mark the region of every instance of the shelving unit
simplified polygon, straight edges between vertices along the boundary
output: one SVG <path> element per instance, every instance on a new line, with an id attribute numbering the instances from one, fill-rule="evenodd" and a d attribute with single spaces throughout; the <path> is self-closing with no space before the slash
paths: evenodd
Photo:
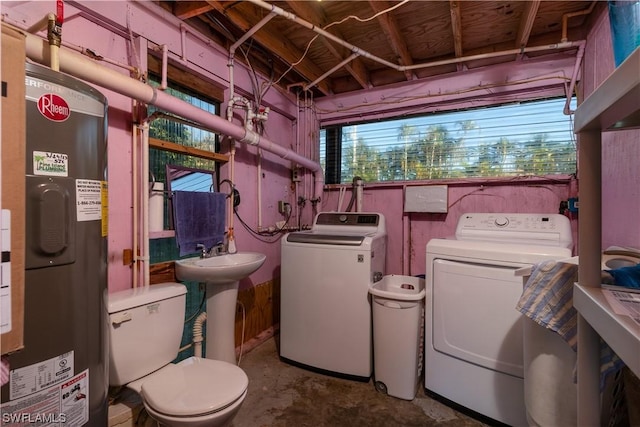
<path id="1" fill-rule="evenodd" d="M 579 284 L 574 285 L 574 305 L 578 313 L 578 426 L 600 426 L 600 402 L 599 379 L 600 375 L 599 336 L 615 351 L 635 374 L 640 376 L 640 326 L 626 316 L 616 315 L 605 299 L 601 287 L 601 254 L 602 250 L 601 201 L 601 178 L 602 174 L 601 155 L 601 140 L 602 132 L 619 130 L 640 129 L 640 48 L 637 48 L 577 109 L 575 115 L 575 130 L 579 138 L 578 154 L 579 158 L 580 205 L 579 237 Z"/>

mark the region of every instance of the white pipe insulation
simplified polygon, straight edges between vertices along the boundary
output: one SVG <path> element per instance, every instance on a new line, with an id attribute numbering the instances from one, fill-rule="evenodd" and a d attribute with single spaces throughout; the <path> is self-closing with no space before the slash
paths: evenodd
<path id="1" fill-rule="evenodd" d="M 116 92 L 120 94 L 157 107 L 163 110 L 180 116 L 200 124 L 207 129 L 229 136 L 235 140 L 257 146 L 282 158 L 296 163 L 312 172 L 315 179 L 314 196 L 313 200 L 317 202 L 321 200 L 324 184 L 324 175 L 320 164 L 293 151 L 277 144 L 246 128 L 228 121 L 223 118 L 196 107 L 180 99 L 167 94 L 139 81 L 96 63 L 74 52 L 59 48 L 58 56 L 61 71 L 86 81 Z M 50 63 L 49 45 L 46 41 L 36 36 L 26 33 L 26 53 L 28 58 L 36 62 L 46 65 Z"/>

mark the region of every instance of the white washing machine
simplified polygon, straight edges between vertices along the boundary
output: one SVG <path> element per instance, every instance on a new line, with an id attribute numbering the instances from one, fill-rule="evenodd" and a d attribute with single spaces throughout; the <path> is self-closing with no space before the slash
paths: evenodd
<path id="1" fill-rule="evenodd" d="M 432 239 L 426 246 L 426 286 L 427 292 L 425 324 L 425 389 L 485 416 L 512 426 L 527 426 L 527 421 L 524 403 L 523 368 L 523 317 L 515 308 L 523 289 L 522 278 L 515 274 L 516 270 L 549 259 L 563 259 L 571 256 L 572 236 L 569 220 L 564 216 L 556 214 L 504 214 L 471 213 L 460 216 L 454 237 L 449 239 Z"/>
<path id="2" fill-rule="evenodd" d="M 386 229 L 383 215 L 376 213 L 318 213 L 310 230 L 290 233 L 283 238 L 281 244 L 281 302 L 280 325 L 280 356 L 286 361 L 329 374 L 365 381 L 372 376 L 372 332 L 369 287 L 384 276 L 386 244 Z"/>

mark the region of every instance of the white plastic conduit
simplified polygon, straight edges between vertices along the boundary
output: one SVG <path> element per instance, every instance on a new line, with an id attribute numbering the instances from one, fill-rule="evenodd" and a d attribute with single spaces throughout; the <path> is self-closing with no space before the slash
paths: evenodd
<path id="1" fill-rule="evenodd" d="M 321 201 L 324 183 L 324 175 L 320 164 L 300 155 L 269 140 L 250 130 L 235 124 L 192 105 L 180 99 L 157 90 L 150 86 L 98 64 L 74 52 L 61 48 L 58 53 L 60 66 L 60 71 L 134 99 L 156 106 L 163 110 L 180 116 L 198 123 L 207 129 L 227 135 L 236 140 L 257 146 L 282 158 L 296 163 L 312 172 L 315 178 L 314 201 Z M 32 34 L 26 34 L 26 55 L 32 60 L 45 65 L 49 64 L 48 46 L 47 42 Z"/>

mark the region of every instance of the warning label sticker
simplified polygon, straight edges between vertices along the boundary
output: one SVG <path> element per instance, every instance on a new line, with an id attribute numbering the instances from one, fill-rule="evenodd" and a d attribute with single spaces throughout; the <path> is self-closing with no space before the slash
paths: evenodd
<path id="1" fill-rule="evenodd" d="M 84 371 L 64 382 L 21 398 L 1 404 L 2 425 L 21 426 L 34 425 L 49 427 L 76 426 L 84 426 L 89 420 L 89 370 Z"/>
<path id="2" fill-rule="evenodd" d="M 74 352 L 72 351 L 50 359 L 24 367 L 16 369 L 10 371 L 10 399 L 13 400 L 36 392 L 47 388 L 53 385 L 58 384 L 70 378 L 74 372 Z"/>
<path id="3" fill-rule="evenodd" d="M 101 220 L 103 215 L 102 208 L 102 182 L 98 180 L 76 179 L 76 201 L 77 221 L 86 221 Z"/>

